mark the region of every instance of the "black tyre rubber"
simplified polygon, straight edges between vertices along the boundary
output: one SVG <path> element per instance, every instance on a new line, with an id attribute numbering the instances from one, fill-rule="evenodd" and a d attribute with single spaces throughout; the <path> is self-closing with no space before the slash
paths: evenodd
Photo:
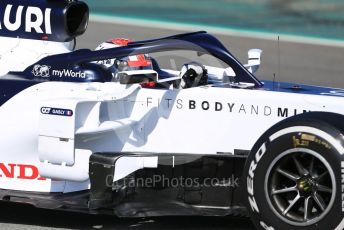
<path id="1" fill-rule="evenodd" d="M 285 120 L 279 123 L 266 132 L 255 144 L 247 160 L 244 171 L 244 200 L 251 218 L 257 229 L 282 230 L 300 229 L 307 230 L 315 229 L 324 230 L 340 230 L 344 228 L 344 183 L 342 175 L 344 179 L 344 117 L 335 114 L 318 112 L 300 115 Z"/>

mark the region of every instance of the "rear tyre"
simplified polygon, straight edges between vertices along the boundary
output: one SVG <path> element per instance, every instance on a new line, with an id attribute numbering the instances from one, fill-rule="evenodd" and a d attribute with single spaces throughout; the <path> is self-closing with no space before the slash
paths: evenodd
<path id="1" fill-rule="evenodd" d="M 344 215 L 342 205 L 344 197 L 342 190 L 341 171 L 344 166 L 344 138 L 343 126 L 337 124 L 344 124 L 344 119 L 338 115 L 327 113 L 312 113 L 288 119 L 278 124 L 265 133 L 254 146 L 246 162 L 244 173 L 244 181 L 246 182 L 244 199 L 253 222 L 258 229 L 276 229 L 280 230 L 299 229 L 307 230 L 316 229 L 333 229 L 340 230 L 344 228 Z"/>

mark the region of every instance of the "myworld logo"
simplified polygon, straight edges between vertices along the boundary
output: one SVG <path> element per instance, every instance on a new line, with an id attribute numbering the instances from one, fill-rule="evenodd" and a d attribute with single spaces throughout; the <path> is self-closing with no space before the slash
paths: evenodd
<path id="1" fill-rule="evenodd" d="M 18 31 L 22 26 L 25 31 L 30 33 L 34 31 L 41 34 L 45 33 L 46 34 L 52 34 L 51 23 L 51 13 L 52 9 L 48 8 L 43 11 L 38 7 L 34 7 L 30 6 L 26 7 L 22 5 L 18 5 L 15 9 L 12 4 L 8 4 L 5 8 L 3 15 L 0 15 L 0 30 L 5 29 L 9 31 Z M 23 27 L 22 22 L 26 23 Z"/>
<path id="2" fill-rule="evenodd" d="M 32 73 L 35 77 L 39 77 L 46 78 L 50 77 L 50 71 L 51 67 L 46 65 L 35 65 L 33 68 Z"/>
<path id="3" fill-rule="evenodd" d="M 60 70 L 52 70 L 52 75 L 62 77 L 80 78 L 82 78 L 82 79 L 86 78 L 86 73 L 81 71 L 76 72 L 72 70 L 64 69 Z"/>

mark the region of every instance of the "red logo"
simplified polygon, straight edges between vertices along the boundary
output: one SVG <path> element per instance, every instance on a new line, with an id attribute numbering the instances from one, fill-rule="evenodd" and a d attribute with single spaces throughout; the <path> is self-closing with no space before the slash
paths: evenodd
<path id="1" fill-rule="evenodd" d="M 0 163 L 0 177 L 3 177 L 17 179 L 36 180 L 47 180 L 39 175 L 39 171 L 37 167 L 32 165 L 18 164 L 8 164 Z"/>

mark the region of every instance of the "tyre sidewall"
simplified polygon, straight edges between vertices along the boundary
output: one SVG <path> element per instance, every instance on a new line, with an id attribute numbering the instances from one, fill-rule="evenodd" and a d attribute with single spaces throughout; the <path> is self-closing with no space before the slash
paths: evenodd
<path id="1" fill-rule="evenodd" d="M 343 218 L 342 205 L 342 201 L 341 162 L 344 161 L 344 157 L 336 147 L 330 143 L 334 140 L 338 141 L 341 137 L 341 132 L 326 122 L 304 121 L 292 121 L 282 123 L 272 129 L 263 135 L 257 142 L 253 148 L 247 160 L 245 167 L 243 180 L 248 185 L 244 188 L 245 194 L 244 199 L 251 217 L 257 228 L 264 229 L 280 229 L 278 230 L 301 229 L 307 230 L 316 229 L 335 229 L 341 222 Z M 315 224 L 307 226 L 296 226 L 286 223 L 275 214 L 268 203 L 266 194 L 265 181 L 267 177 L 267 171 L 276 157 L 287 150 L 296 148 L 297 147 L 302 147 L 319 153 L 326 161 L 334 173 L 336 185 L 335 198 L 332 208 L 320 221 Z M 319 142 L 310 142 L 308 146 L 295 146 L 294 138 L 301 134 L 299 132 L 315 136 Z M 331 141 L 326 139 L 322 132 L 306 132 L 301 128 L 299 130 L 288 132 L 274 139 L 274 136 L 282 130 L 291 130 L 290 127 L 306 127 L 311 128 L 306 130 L 319 130 L 324 132 L 330 136 Z"/>

